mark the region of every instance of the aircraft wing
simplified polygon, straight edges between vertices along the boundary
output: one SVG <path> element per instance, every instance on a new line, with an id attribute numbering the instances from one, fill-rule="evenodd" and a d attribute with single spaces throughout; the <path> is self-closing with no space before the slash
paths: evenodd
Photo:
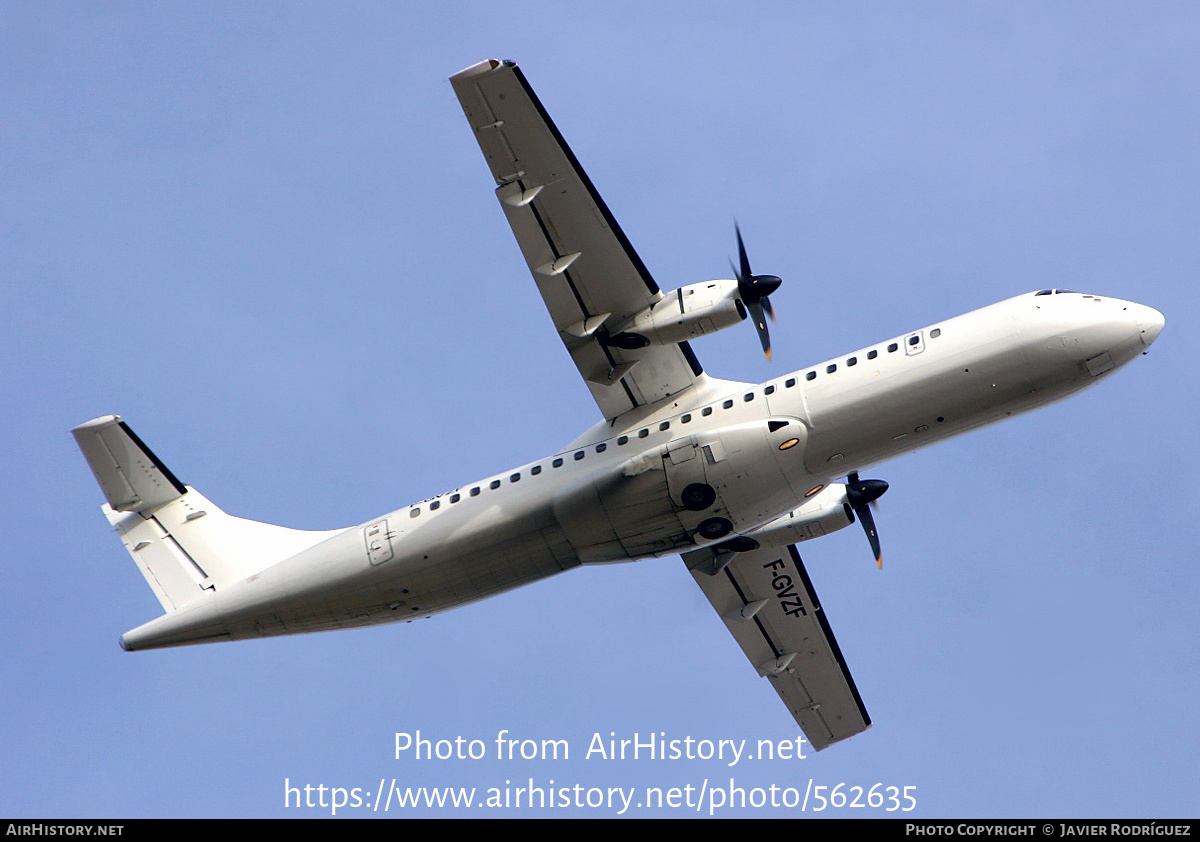
<path id="1" fill-rule="evenodd" d="M 562 340 L 607 420 L 640 406 L 652 404 L 704 381 L 703 370 L 687 343 L 652 345 L 631 351 L 606 344 L 610 332 L 664 296 L 514 62 L 488 60 L 456 73 L 450 80 L 498 186 L 496 194 Z"/>
<path id="2" fill-rule="evenodd" d="M 816 751 L 861 732 L 870 726 L 870 720 L 794 544 L 785 548 L 765 547 L 732 555 L 732 561 L 721 567 L 730 554 L 716 554 L 709 548 L 682 554 L 689 570 L 759 674 L 768 678 Z"/>

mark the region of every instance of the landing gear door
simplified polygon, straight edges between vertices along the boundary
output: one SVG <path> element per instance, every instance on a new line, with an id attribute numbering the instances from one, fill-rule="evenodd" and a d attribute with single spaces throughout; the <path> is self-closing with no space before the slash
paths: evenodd
<path id="1" fill-rule="evenodd" d="M 706 484 L 703 456 L 698 450 L 693 436 L 686 436 L 670 442 L 667 446 L 664 461 L 669 494 L 676 505 L 682 505 L 682 496 L 685 489 L 692 484 Z"/>
<path id="2" fill-rule="evenodd" d="M 698 445 L 693 435 L 669 442 L 663 457 L 668 489 L 672 502 L 677 509 L 680 521 L 690 531 L 697 529 L 702 522 L 712 519 L 714 515 L 727 515 L 726 509 L 707 473 L 709 460 L 706 447 Z"/>

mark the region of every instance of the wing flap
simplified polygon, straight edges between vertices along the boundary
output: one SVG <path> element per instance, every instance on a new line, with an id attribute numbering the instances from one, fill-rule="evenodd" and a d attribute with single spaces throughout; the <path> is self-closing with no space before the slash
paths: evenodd
<path id="1" fill-rule="evenodd" d="M 682 556 L 696 581 L 758 673 L 768 678 L 814 748 L 818 750 L 867 729 L 870 720 L 795 546 L 783 548 L 762 547 L 752 551 L 734 554 L 730 562 L 722 566 L 728 555 L 715 555 L 710 548 L 687 553 Z"/>

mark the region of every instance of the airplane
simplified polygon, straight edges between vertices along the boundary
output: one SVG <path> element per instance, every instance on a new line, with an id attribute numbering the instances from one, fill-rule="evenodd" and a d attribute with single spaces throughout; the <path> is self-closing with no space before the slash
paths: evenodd
<path id="1" fill-rule="evenodd" d="M 777 276 L 753 274 L 740 230 L 734 276 L 663 292 L 657 285 L 514 62 L 487 60 L 449 78 L 495 181 L 497 198 L 562 340 L 603 418 L 558 452 L 341 530 L 301 531 L 231 516 L 177 478 L 118 415 L 99 417 L 72 431 L 107 500 L 102 509 L 166 612 L 120 637 L 123 649 L 135 650 L 356 627 L 423 618 L 580 566 L 678 554 L 757 672 L 769 680 L 815 750 L 862 732 L 871 722 L 795 545 L 860 522 L 877 564 L 883 561 L 871 505 L 888 487 L 883 480 L 859 478 L 871 465 L 1065 397 L 1100 380 L 1148 349 L 1164 326 L 1162 313 L 1131 301 L 1058 289 L 1040 289 L 754 384 L 716 379 L 705 371 L 689 342 L 750 319 L 769 359 L 769 297 L 782 283 Z"/>

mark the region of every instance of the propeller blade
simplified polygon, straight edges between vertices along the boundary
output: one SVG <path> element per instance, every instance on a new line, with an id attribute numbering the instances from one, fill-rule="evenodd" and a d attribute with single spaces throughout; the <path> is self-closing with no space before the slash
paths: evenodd
<path id="1" fill-rule="evenodd" d="M 771 346 L 766 320 L 767 315 L 774 321 L 775 317 L 773 308 L 767 297 L 778 289 L 782 282 L 779 277 L 772 275 L 753 275 L 740 229 L 735 220 L 735 229 L 738 247 L 739 265 L 735 266 L 731 259 L 730 264 L 737 278 L 738 286 L 738 295 L 753 320 L 766 358 L 770 360 L 772 355 Z"/>
<path id="2" fill-rule="evenodd" d="M 761 302 L 766 313 L 771 318 L 772 322 L 776 321 L 775 313 L 771 304 L 768 298 L 764 297 Z"/>
<path id="3" fill-rule="evenodd" d="M 882 570 L 882 556 L 878 534 L 871 511 L 872 505 L 888 488 L 888 483 L 881 480 L 860 480 L 857 472 L 851 472 L 848 476 L 848 482 L 846 490 L 847 500 L 852 510 L 862 523 L 878 566 Z"/>
<path id="4" fill-rule="evenodd" d="M 877 562 L 878 568 L 882 570 L 882 557 L 880 544 L 876 527 L 871 512 L 871 506 L 864 506 L 857 510 L 858 515 L 868 538 L 873 553 Z"/>
<path id="5" fill-rule="evenodd" d="M 748 310 L 754 323 L 757 332 L 766 358 L 770 361 L 772 354 L 771 345 L 762 302 L 753 302 L 748 305 Z"/>
<path id="6" fill-rule="evenodd" d="M 735 230 L 737 238 L 740 264 L 740 270 L 738 274 L 738 281 L 748 281 L 752 276 L 752 270 L 751 270 L 740 229 L 735 221 Z"/>

